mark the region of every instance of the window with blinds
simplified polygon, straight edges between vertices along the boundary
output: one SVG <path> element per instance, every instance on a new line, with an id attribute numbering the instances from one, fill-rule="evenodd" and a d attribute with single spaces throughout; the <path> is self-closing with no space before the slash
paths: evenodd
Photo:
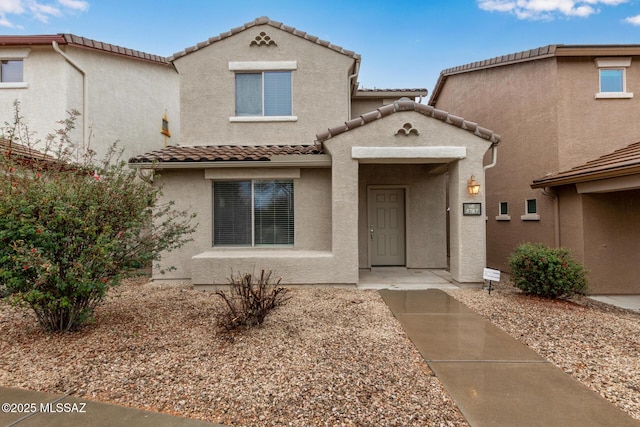
<path id="1" fill-rule="evenodd" d="M 246 181 L 217 181 L 213 183 L 214 221 L 213 246 L 259 246 L 294 245 L 294 207 L 293 180 L 248 180 Z"/>
<path id="2" fill-rule="evenodd" d="M 23 60 L 0 60 L 0 82 L 7 83 L 18 83 L 23 82 Z"/>
<path id="3" fill-rule="evenodd" d="M 291 71 L 269 71 L 271 72 L 249 73 L 236 73 L 236 116 L 290 116 L 292 113 L 292 94 Z"/>

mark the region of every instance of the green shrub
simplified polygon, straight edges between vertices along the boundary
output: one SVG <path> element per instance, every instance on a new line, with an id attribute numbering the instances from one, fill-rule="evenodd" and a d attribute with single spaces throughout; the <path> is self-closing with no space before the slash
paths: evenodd
<path id="1" fill-rule="evenodd" d="M 65 127 L 46 140 L 43 151 L 52 157 L 37 161 L 30 156 L 17 156 L 10 152 L 0 153 L 0 280 L 13 303 L 26 305 L 34 310 L 40 326 L 51 331 L 67 331 L 76 329 L 91 317 L 94 309 L 104 298 L 109 288 L 117 285 L 128 270 L 158 260 L 161 252 L 175 249 L 189 240 L 185 237 L 194 230 L 187 212 L 176 212 L 170 205 L 159 205 L 160 190 L 151 183 L 141 179 L 112 153 L 99 163 L 94 162 L 91 153 L 81 162 L 71 162 L 73 149 L 68 138 L 77 114 L 62 122 Z M 17 111 L 17 124 L 3 130 L 4 136 L 14 143 L 32 148 Z"/>
<path id="2" fill-rule="evenodd" d="M 511 270 L 511 279 L 515 286 L 527 293 L 552 298 L 568 297 L 577 294 L 586 294 L 587 290 L 586 274 L 582 266 L 572 259 L 569 251 L 564 248 L 550 248 L 542 244 L 524 243 L 515 249 L 508 259 Z"/>
<path id="3" fill-rule="evenodd" d="M 240 273 L 229 278 L 230 292 L 216 291 L 217 295 L 225 301 L 225 308 L 218 315 L 218 326 L 228 331 L 243 327 L 250 327 L 262 324 L 266 316 L 274 309 L 289 300 L 288 290 L 280 285 L 282 278 L 278 279 L 274 284 L 271 280 L 272 271 L 261 270 L 260 277 L 250 273 Z"/>

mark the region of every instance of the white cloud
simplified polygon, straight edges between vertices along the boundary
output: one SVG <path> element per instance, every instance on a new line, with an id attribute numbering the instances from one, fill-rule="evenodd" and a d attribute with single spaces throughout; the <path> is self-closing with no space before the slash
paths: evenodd
<path id="1" fill-rule="evenodd" d="M 88 2 L 83 0 L 0 0 L 0 27 L 19 28 L 23 27 L 14 23 L 15 18 L 19 16 L 37 20 L 48 24 L 50 17 L 62 17 L 66 11 L 84 11 L 88 10 L 89 6 Z"/>
<path id="2" fill-rule="evenodd" d="M 483 10 L 494 12 L 500 12 L 514 14 L 518 19 L 545 20 L 553 19 L 558 16 L 577 17 L 587 17 L 593 14 L 599 13 L 600 9 L 597 6 L 601 5 L 606 6 L 616 6 L 630 1 L 628 0 L 477 0 L 478 7 Z"/>
<path id="3" fill-rule="evenodd" d="M 635 15 L 637 16 L 627 17 L 624 21 L 628 23 L 636 26 L 640 26 L 640 15 Z"/>
<path id="4" fill-rule="evenodd" d="M 89 6 L 89 5 L 87 1 L 79 0 L 58 0 L 58 3 L 63 6 L 67 8 L 72 9 L 79 11 L 84 11 L 88 10 Z"/>

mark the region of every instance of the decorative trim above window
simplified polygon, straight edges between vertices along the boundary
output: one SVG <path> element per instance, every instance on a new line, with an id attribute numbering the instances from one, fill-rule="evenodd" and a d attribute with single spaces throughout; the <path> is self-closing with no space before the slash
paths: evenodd
<path id="1" fill-rule="evenodd" d="M 297 70 L 297 61 L 230 61 L 228 65 L 230 71 L 266 71 L 289 70 Z"/>
<path id="2" fill-rule="evenodd" d="M 599 76 L 599 92 L 595 94 L 595 99 L 628 99 L 633 97 L 633 92 L 627 92 L 626 77 L 626 70 L 631 64 L 631 57 L 625 58 L 596 58 L 595 63 L 598 68 Z"/>
<path id="3" fill-rule="evenodd" d="M 250 42 L 250 46 L 272 46 L 270 45 L 276 46 L 277 44 L 271 37 L 264 32 L 260 32 L 260 34 L 255 37 L 255 39 Z"/>

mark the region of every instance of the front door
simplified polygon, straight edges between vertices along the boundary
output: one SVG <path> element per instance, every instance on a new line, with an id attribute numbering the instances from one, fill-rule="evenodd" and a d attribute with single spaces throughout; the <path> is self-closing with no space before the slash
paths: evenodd
<path id="1" fill-rule="evenodd" d="M 371 260 L 371 266 L 405 266 L 405 204 L 404 189 L 369 189 L 369 236 Z"/>

